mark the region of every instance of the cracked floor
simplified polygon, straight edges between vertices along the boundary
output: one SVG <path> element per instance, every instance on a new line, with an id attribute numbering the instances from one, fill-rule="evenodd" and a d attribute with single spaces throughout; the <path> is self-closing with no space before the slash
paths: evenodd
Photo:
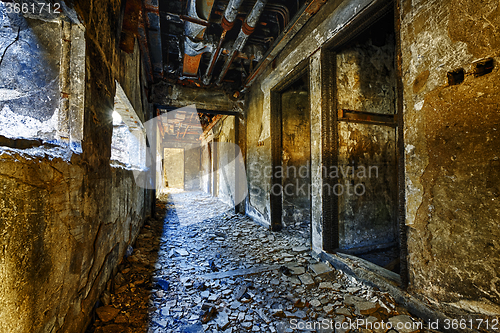
<path id="1" fill-rule="evenodd" d="M 246 216 L 234 214 L 230 208 L 217 199 L 200 192 L 181 192 L 167 194 L 158 200 L 156 218 L 147 220 L 133 248 L 128 249 L 128 257 L 120 264 L 117 274 L 109 283 L 95 312 L 94 324 L 89 328 L 88 333 L 139 332 L 157 333 L 166 332 L 335 332 L 389 332 L 393 333 L 426 332 L 418 318 L 412 316 L 388 294 L 362 284 L 323 262 L 319 262 L 309 254 L 308 240 L 303 238 L 304 232 L 290 229 L 275 233 L 255 223 Z"/>

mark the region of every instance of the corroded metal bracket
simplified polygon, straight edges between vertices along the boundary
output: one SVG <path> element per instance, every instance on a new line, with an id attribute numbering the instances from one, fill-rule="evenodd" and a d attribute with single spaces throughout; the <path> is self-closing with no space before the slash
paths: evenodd
<path id="1" fill-rule="evenodd" d="M 349 110 L 347 109 L 338 109 L 338 120 L 340 121 L 362 123 L 366 123 L 373 124 L 390 126 L 395 127 L 397 126 L 397 116 L 393 114 L 384 114 L 369 112 Z"/>

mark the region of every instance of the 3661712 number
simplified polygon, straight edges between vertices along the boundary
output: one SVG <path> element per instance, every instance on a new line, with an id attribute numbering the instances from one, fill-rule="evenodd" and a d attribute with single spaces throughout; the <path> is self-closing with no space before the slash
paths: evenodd
<path id="1" fill-rule="evenodd" d="M 29 14 L 36 14 L 40 15 L 44 13 L 55 14 L 61 14 L 61 3 L 34 3 L 28 4 L 30 3 L 19 3 L 5 3 L 6 7 L 6 13 Z"/>
<path id="2" fill-rule="evenodd" d="M 480 329 L 482 328 L 488 330 L 499 330 L 500 328 L 499 324 L 500 324 L 498 319 L 489 320 L 477 319 L 468 319 L 470 320 L 462 319 L 461 320 L 455 319 L 444 319 L 444 329 Z"/>

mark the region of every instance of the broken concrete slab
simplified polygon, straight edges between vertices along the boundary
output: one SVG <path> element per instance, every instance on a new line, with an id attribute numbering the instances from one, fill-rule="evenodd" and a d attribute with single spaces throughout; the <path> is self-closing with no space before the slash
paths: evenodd
<path id="1" fill-rule="evenodd" d="M 366 300 L 362 298 L 357 296 L 347 295 L 344 298 L 344 304 L 348 305 L 352 305 L 353 306 L 357 303 L 363 302 Z"/>
<path id="2" fill-rule="evenodd" d="M 218 329 L 223 329 L 227 328 L 229 324 L 229 320 L 228 315 L 225 311 L 221 311 L 217 316 L 215 319 Z"/>
<path id="3" fill-rule="evenodd" d="M 294 266 L 290 267 L 290 269 L 293 275 L 300 275 L 305 273 L 305 268 L 301 266 Z"/>
<path id="4" fill-rule="evenodd" d="M 300 275 L 297 277 L 300 279 L 301 283 L 307 287 L 311 287 L 315 285 L 315 283 L 311 275 L 307 273 Z"/>
<path id="5" fill-rule="evenodd" d="M 310 251 L 310 248 L 305 246 L 300 246 L 296 247 L 293 247 L 292 250 L 293 252 L 302 253 Z"/>
<path id="6" fill-rule="evenodd" d="M 380 305 L 376 302 L 364 301 L 366 302 L 356 302 L 354 305 L 356 309 L 356 313 L 358 314 L 365 315 L 370 315 L 376 312 L 380 307 Z"/>
<path id="7" fill-rule="evenodd" d="M 175 249 L 174 252 L 181 256 L 189 256 L 189 251 L 188 253 L 185 249 L 179 248 L 181 249 Z"/>
<path id="8" fill-rule="evenodd" d="M 319 263 L 311 265 L 310 264 L 309 268 L 313 273 L 314 276 L 318 276 L 322 275 L 327 274 L 333 271 L 333 270 L 328 264 L 324 263 Z"/>
<path id="9" fill-rule="evenodd" d="M 332 282 L 321 282 L 318 287 L 320 289 L 327 289 L 332 290 L 334 289 L 333 286 Z"/>

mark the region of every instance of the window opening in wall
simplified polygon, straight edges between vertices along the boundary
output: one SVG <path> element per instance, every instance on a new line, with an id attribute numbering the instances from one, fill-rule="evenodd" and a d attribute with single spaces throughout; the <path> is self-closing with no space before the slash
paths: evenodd
<path id="1" fill-rule="evenodd" d="M 121 86 L 116 81 L 116 92 L 114 104 L 115 106 L 112 114 L 113 124 L 113 130 L 111 150 L 111 161 L 113 165 L 117 165 L 129 168 L 142 169 L 146 169 L 146 133 L 141 121 L 127 97 Z"/>

